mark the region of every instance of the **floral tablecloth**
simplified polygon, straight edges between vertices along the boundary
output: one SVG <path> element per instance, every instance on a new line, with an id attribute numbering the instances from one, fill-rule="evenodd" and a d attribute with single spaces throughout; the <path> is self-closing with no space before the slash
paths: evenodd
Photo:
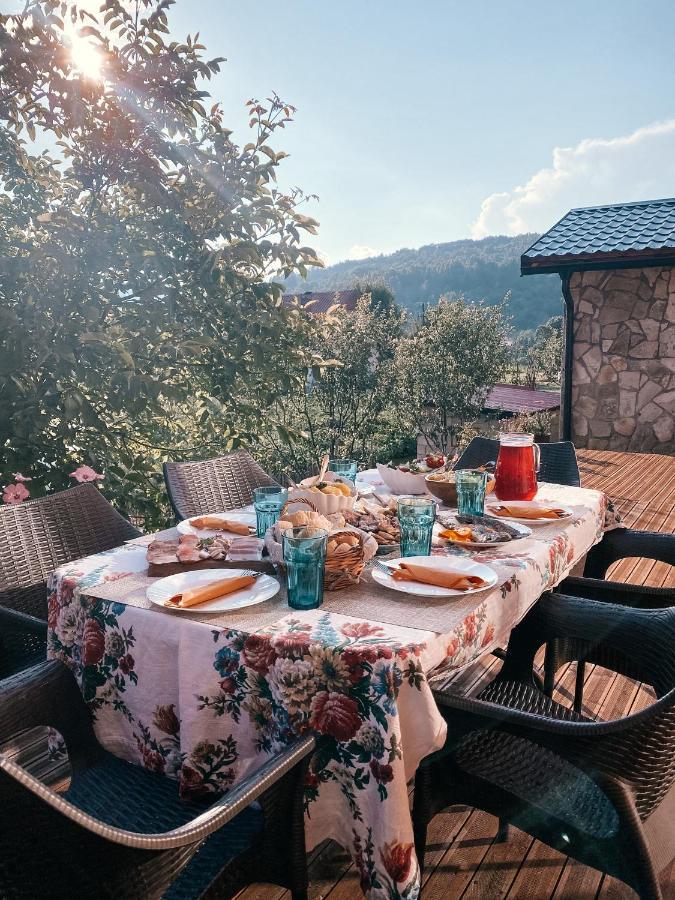
<path id="1" fill-rule="evenodd" d="M 415 898 L 419 891 L 419 874 L 413 848 L 407 785 L 422 758 L 444 744 L 445 725 L 434 704 L 426 674 L 441 664 L 463 666 L 507 640 L 509 632 L 544 591 L 555 586 L 602 536 L 607 502 L 601 492 L 543 484 L 539 496 L 573 505 L 577 517 L 566 526 L 558 523 L 534 531 L 533 537 L 505 547 L 474 554 L 481 562 L 495 561 L 506 575 L 497 588 L 476 598 L 475 606 L 450 633 L 443 634 L 352 618 L 322 609 L 286 615 L 254 634 L 236 630 L 227 625 L 227 613 L 219 626 L 91 596 L 97 585 L 145 571 L 145 547 L 132 544 L 63 566 L 50 578 L 48 654 L 70 666 L 94 715 L 97 738 L 114 754 L 179 780 L 184 798 L 224 791 L 261 766 L 266 758 L 298 734 L 312 729 L 319 738 L 305 789 L 307 847 L 331 837 L 351 851 L 365 893 L 374 898 Z"/>

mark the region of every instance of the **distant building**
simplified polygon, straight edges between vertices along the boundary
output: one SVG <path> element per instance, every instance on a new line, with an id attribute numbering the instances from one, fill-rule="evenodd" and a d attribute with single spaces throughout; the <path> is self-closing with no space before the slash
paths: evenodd
<path id="1" fill-rule="evenodd" d="M 480 433 L 494 433 L 497 421 L 537 413 L 549 413 L 551 418 L 550 432 L 546 435 L 536 434 L 536 439 L 557 439 L 559 431 L 559 420 L 561 396 L 559 391 L 541 390 L 533 390 L 523 386 L 499 383 L 493 386 L 486 399 L 481 417 L 474 423 Z M 417 441 L 417 456 L 425 455 L 430 449 L 424 437 L 420 435 Z"/>
<path id="2" fill-rule="evenodd" d="M 284 295 L 283 300 L 286 305 L 291 305 L 296 298 L 302 307 L 311 302 L 307 312 L 318 315 L 326 313 L 332 306 L 339 305 L 347 311 L 352 312 L 356 309 L 357 302 L 363 293 L 357 289 L 329 292 L 306 292 Z"/>

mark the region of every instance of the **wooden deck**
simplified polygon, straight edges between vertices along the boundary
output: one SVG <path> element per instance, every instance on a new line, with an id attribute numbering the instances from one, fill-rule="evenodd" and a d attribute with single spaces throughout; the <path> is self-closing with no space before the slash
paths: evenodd
<path id="1" fill-rule="evenodd" d="M 467 808 L 455 808 L 436 817 L 430 828 L 423 891 L 424 900 L 497 900 L 625 900 L 635 896 L 628 888 L 594 870 L 578 864 L 512 828 L 508 842 L 495 842 L 496 820 L 485 813 Z M 627 525 L 643 529 L 675 533 L 675 457 L 592 451 L 579 451 L 583 485 L 604 490 L 613 498 Z M 588 667 L 585 694 L 585 713 L 605 719 L 625 715 L 650 702 L 650 693 L 638 684 L 607 671 Z M 310 854 L 310 900 L 357 900 L 361 895 L 357 875 L 346 853 L 329 841 Z M 60 787 L 67 782 L 67 772 L 62 765 L 55 770 L 46 760 L 43 741 L 37 736 L 14 747 L 11 755 L 46 781 Z M 617 563 L 611 576 L 628 582 L 675 586 L 675 573 L 666 566 L 642 559 Z M 454 683 L 473 695 L 494 676 L 501 662 L 490 656 L 462 673 Z M 240 893 L 237 900 L 290 900 L 290 893 L 268 886 L 255 886 Z M 560 671 L 556 699 L 570 704 L 574 685 L 574 665 Z M 675 898 L 675 867 L 671 867 L 661 876 L 665 898 Z"/>

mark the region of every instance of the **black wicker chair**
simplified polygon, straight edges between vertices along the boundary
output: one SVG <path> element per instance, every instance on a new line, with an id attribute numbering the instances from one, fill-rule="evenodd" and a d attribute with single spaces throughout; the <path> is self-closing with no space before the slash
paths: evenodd
<path id="1" fill-rule="evenodd" d="M 540 469 L 538 473 L 538 480 L 553 483 L 575 486 L 580 486 L 580 476 L 574 444 L 568 440 L 563 442 L 543 443 L 539 445 L 541 454 Z M 455 469 L 474 468 L 492 462 L 496 462 L 499 449 L 499 440 L 482 437 L 474 437 L 469 444 L 455 465 Z"/>
<path id="2" fill-rule="evenodd" d="M 126 540 L 139 536 L 139 532 L 110 505 L 98 489 L 90 484 L 83 484 L 67 490 L 20 504 L 0 506 L 0 677 L 5 677 L 46 657 L 47 579 L 59 565 L 118 546 Z"/>
<path id="3" fill-rule="evenodd" d="M 249 505 L 252 501 L 253 490 L 257 487 L 276 484 L 273 478 L 263 471 L 247 451 L 241 450 L 216 459 L 202 461 L 165 463 L 163 467 L 165 481 L 170 502 L 178 521 L 193 516 L 221 512 Z"/>
<path id="4" fill-rule="evenodd" d="M 634 608 L 647 609 L 663 609 L 675 606 L 675 589 L 621 583 L 604 580 L 610 566 L 618 560 L 633 557 L 653 559 L 675 566 L 675 535 L 653 532 L 645 532 L 628 529 L 616 529 L 605 534 L 603 540 L 589 551 L 584 569 L 584 577 L 569 577 L 558 588 L 559 592 L 602 602 L 617 603 Z M 548 696 L 552 695 L 556 672 L 563 664 L 576 660 L 577 664 L 574 705 L 576 712 L 582 709 L 586 662 L 610 668 L 614 657 L 607 654 L 603 646 L 595 646 L 588 642 L 583 647 L 578 641 L 571 644 L 565 640 L 557 640 L 547 646 L 544 664 L 544 688 Z"/>
<path id="5" fill-rule="evenodd" d="M 556 594 L 543 597 L 512 635 L 508 657 L 498 677 L 474 699 L 439 690 L 434 696 L 449 728 L 445 748 L 422 761 L 416 778 L 413 817 L 417 853 L 422 864 L 428 823 L 435 814 L 450 805 L 463 804 L 479 808 L 498 817 L 503 826 L 511 824 L 577 860 L 609 874 L 632 886 L 643 900 L 661 898 L 657 875 L 675 857 L 675 830 L 672 826 L 675 796 L 675 610 L 638 610 Z M 614 651 L 616 671 L 654 686 L 656 701 L 633 715 L 609 722 L 591 721 L 544 695 L 533 673 L 534 656 L 542 644 L 558 639 L 590 641 Z"/>
<path id="6" fill-rule="evenodd" d="M 62 794 L 53 791 L 0 753 L 0 895 L 4 898 L 64 898 L 174 900 L 230 898 L 245 885 L 260 881 L 274 883 L 291 890 L 293 900 L 306 899 L 307 879 L 303 814 L 303 785 L 314 739 L 307 735 L 267 762 L 264 767 L 226 795 L 210 803 L 178 799 L 178 782 L 115 758 L 102 749 L 95 738 L 88 711 L 72 674 L 59 662 L 45 662 L 0 683 L 0 744 L 27 727 L 52 726 L 64 736 L 72 770 L 71 786 Z"/>

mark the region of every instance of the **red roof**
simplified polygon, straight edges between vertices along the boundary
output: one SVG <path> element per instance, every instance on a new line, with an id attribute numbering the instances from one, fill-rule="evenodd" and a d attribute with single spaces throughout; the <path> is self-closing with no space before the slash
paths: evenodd
<path id="1" fill-rule="evenodd" d="M 484 405 L 486 409 L 503 411 L 513 413 L 528 413 L 559 408 L 561 403 L 559 391 L 532 390 L 522 386 L 507 384 L 496 384 L 489 393 Z"/>
<path id="2" fill-rule="evenodd" d="M 311 301 L 313 302 L 308 311 L 314 314 L 326 313 L 331 306 L 339 305 L 348 311 L 354 311 L 358 300 L 362 293 L 359 289 L 328 292 L 305 292 L 294 294 L 285 294 L 283 298 L 285 304 L 290 305 L 296 297 L 302 306 Z"/>

